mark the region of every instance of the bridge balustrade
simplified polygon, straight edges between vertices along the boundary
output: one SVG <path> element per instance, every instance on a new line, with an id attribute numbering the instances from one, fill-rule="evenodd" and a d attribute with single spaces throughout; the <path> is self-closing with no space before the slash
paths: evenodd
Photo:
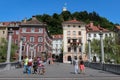
<path id="1" fill-rule="evenodd" d="M 3 71 L 8 69 L 6 68 L 8 64 L 10 65 L 10 67 L 9 65 L 10 69 L 14 69 L 18 68 L 19 64 L 19 62 L 17 60 L 16 62 L 4 63 L 0 63 L 0 71 Z"/>
<path id="2" fill-rule="evenodd" d="M 85 66 L 88 67 L 96 69 L 110 72 L 118 74 L 120 74 L 120 64 L 109 64 L 103 63 L 105 64 L 93 62 L 85 62 Z"/>

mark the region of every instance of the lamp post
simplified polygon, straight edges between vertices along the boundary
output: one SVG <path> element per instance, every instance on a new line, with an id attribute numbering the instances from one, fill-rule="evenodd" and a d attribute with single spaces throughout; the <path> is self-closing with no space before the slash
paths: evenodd
<path id="1" fill-rule="evenodd" d="M 22 47 L 23 39 L 21 36 L 20 44 L 19 55 L 19 62 L 21 62 L 22 51 Z"/>
<path id="2" fill-rule="evenodd" d="M 103 38 L 103 34 L 101 30 L 99 34 L 100 35 L 100 39 L 101 49 L 101 63 L 102 63 L 106 62 L 104 60 L 104 51 Z"/>
<path id="3" fill-rule="evenodd" d="M 88 44 L 89 50 L 88 48 L 89 52 L 88 51 L 89 55 L 88 53 L 89 56 L 89 62 L 91 62 L 91 41 L 92 40 L 88 39 Z"/>
<path id="4" fill-rule="evenodd" d="M 10 59 L 11 47 L 12 38 L 12 34 L 13 32 L 11 27 L 10 30 L 8 32 L 9 36 L 8 43 L 7 54 L 7 58 L 6 63 L 8 63 L 7 66 L 7 70 L 11 69 L 10 68 L 10 63 L 9 65 Z"/>

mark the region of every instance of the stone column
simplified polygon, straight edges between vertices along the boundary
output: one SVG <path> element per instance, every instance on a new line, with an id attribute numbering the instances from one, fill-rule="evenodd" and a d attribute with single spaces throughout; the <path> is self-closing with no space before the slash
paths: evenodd
<path id="1" fill-rule="evenodd" d="M 34 46 L 34 57 L 36 57 L 36 50 Z"/>
<path id="2" fill-rule="evenodd" d="M 19 55 L 19 62 L 21 62 L 22 50 L 22 48 L 23 38 L 21 38 L 20 43 Z"/>
<path id="3" fill-rule="evenodd" d="M 8 43 L 7 54 L 7 58 L 6 63 L 8 63 L 6 67 L 7 70 L 10 70 L 10 63 L 9 65 L 10 61 L 11 47 L 12 39 L 12 35 L 13 31 L 12 33 L 12 27 L 8 32 L 9 36 Z"/>
<path id="4" fill-rule="evenodd" d="M 12 27 L 8 32 L 9 36 L 8 43 L 7 55 L 7 59 L 6 62 L 9 63 L 10 61 L 11 48 L 12 39 L 12 35 L 13 31 L 12 33 Z"/>
<path id="5" fill-rule="evenodd" d="M 89 51 L 88 58 L 89 56 L 88 60 L 89 58 L 89 62 L 91 62 L 91 41 L 92 40 L 88 39 L 88 43 Z"/>
<path id="6" fill-rule="evenodd" d="M 33 55 L 33 50 L 31 50 L 31 60 Z"/>
<path id="7" fill-rule="evenodd" d="M 28 54 L 29 43 L 27 43 L 27 49 L 26 56 L 29 57 Z"/>
<path id="8" fill-rule="evenodd" d="M 83 60 L 83 43 L 81 43 L 81 56 Z"/>
<path id="9" fill-rule="evenodd" d="M 101 63 L 102 63 L 106 62 L 104 60 L 104 51 L 103 38 L 103 34 L 101 30 L 99 34 L 100 35 L 100 39 L 101 47 Z"/>

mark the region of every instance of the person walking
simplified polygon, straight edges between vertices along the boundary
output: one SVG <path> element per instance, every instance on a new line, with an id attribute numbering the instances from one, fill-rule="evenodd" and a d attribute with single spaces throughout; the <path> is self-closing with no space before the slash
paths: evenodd
<path id="1" fill-rule="evenodd" d="M 23 73 L 27 73 L 28 67 L 28 57 L 26 55 L 24 61 L 23 59 L 24 68 Z"/>
<path id="2" fill-rule="evenodd" d="M 32 59 L 29 55 L 28 64 L 28 74 L 31 74 L 32 70 Z"/>
<path id="3" fill-rule="evenodd" d="M 35 56 L 33 63 L 33 74 L 36 74 L 37 72 L 38 66 L 38 62 L 36 57 Z"/>
<path id="4" fill-rule="evenodd" d="M 77 57 L 76 55 L 73 61 L 74 69 L 75 74 L 78 74 L 78 62 Z"/>
<path id="5" fill-rule="evenodd" d="M 80 73 L 84 73 L 85 72 L 85 68 L 83 59 L 81 57 L 80 60 L 79 65 Z"/>

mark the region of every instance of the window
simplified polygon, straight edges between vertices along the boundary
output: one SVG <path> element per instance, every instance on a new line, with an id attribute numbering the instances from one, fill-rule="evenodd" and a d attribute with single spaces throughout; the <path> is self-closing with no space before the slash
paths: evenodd
<path id="1" fill-rule="evenodd" d="M 39 28 L 39 32 L 42 33 L 43 33 L 43 28 Z"/>
<path id="2" fill-rule="evenodd" d="M 19 34 L 19 31 L 16 31 L 16 34 Z"/>
<path id="3" fill-rule="evenodd" d="M 70 25 L 67 26 L 70 27 Z"/>
<path id="4" fill-rule="evenodd" d="M 68 48 L 68 52 L 71 52 L 71 48 L 69 46 Z"/>
<path id="5" fill-rule="evenodd" d="M 75 27 L 75 25 L 72 26 Z"/>
<path id="6" fill-rule="evenodd" d="M 38 37 L 38 42 L 43 42 L 43 37 Z"/>
<path id="7" fill-rule="evenodd" d="M 80 28 L 82 26 L 77 26 Z"/>
<path id="8" fill-rule="evenodd" d="M 22 28 L 22 32 L 26 32 L 26 28 Z"/>
<path id="9" fill-rule="evenodd" d="M 30 42 L 34 42 L 34 37 L 30 37 Z"/>
<path id="10" fill-rule="evenodd" d="M 78 34 L 81 35 L 81 31 L 79 31 Z"/>
<path id="11" fill-rule="evenodd" d="M 68 39 L 68 43 L 70 43 L 70 39 Z"/>
<path id="12" fill-rule="evenodd" d="M 3 34 L 5 34 L 5 31 L 3 31 Z"/>
<path id="13" fill-rule="evenodd" d="M 24 36 L 23 38 L 23 42 L 25 42 L 26 41 L 26 37 Z"/>
<path id="14" fill-rule="evenodd" d="M 111 33 L 109 33 L 110 38 L 111 37 Z"/>
<path id="15" fill-rule="evenodd" d="M 31 32 L 35 32 L 35 28 L 31 28 Z"/>
<path id="16" fill-rule="evenodd" d="M 91 37 L 91 34 L 89 32 L 88 37 Z"/>
<path id="17" fill-rule="evenodd" d="M 96 34 L 94 34 L 94 37 L 96 37 Z"/>
<path id="18" fill-rule="evenodd" d="M 79 51 L 80 53 L 82 48 L 80 47 L 79 47 Z"/>
<path id="19" fill-rule="evenodd" d="M 105 34 L 106 37 L 109 35 Z"/>
<path id="20" fill-rule="evenodd" d="M 76 31 L 73 31 L 73 35 L 76 35 Z"/>
<path id="21" fill-rule="evenodd" d="M 70 35 L 70 31 L 67 31 L 67 35 Z"/>

